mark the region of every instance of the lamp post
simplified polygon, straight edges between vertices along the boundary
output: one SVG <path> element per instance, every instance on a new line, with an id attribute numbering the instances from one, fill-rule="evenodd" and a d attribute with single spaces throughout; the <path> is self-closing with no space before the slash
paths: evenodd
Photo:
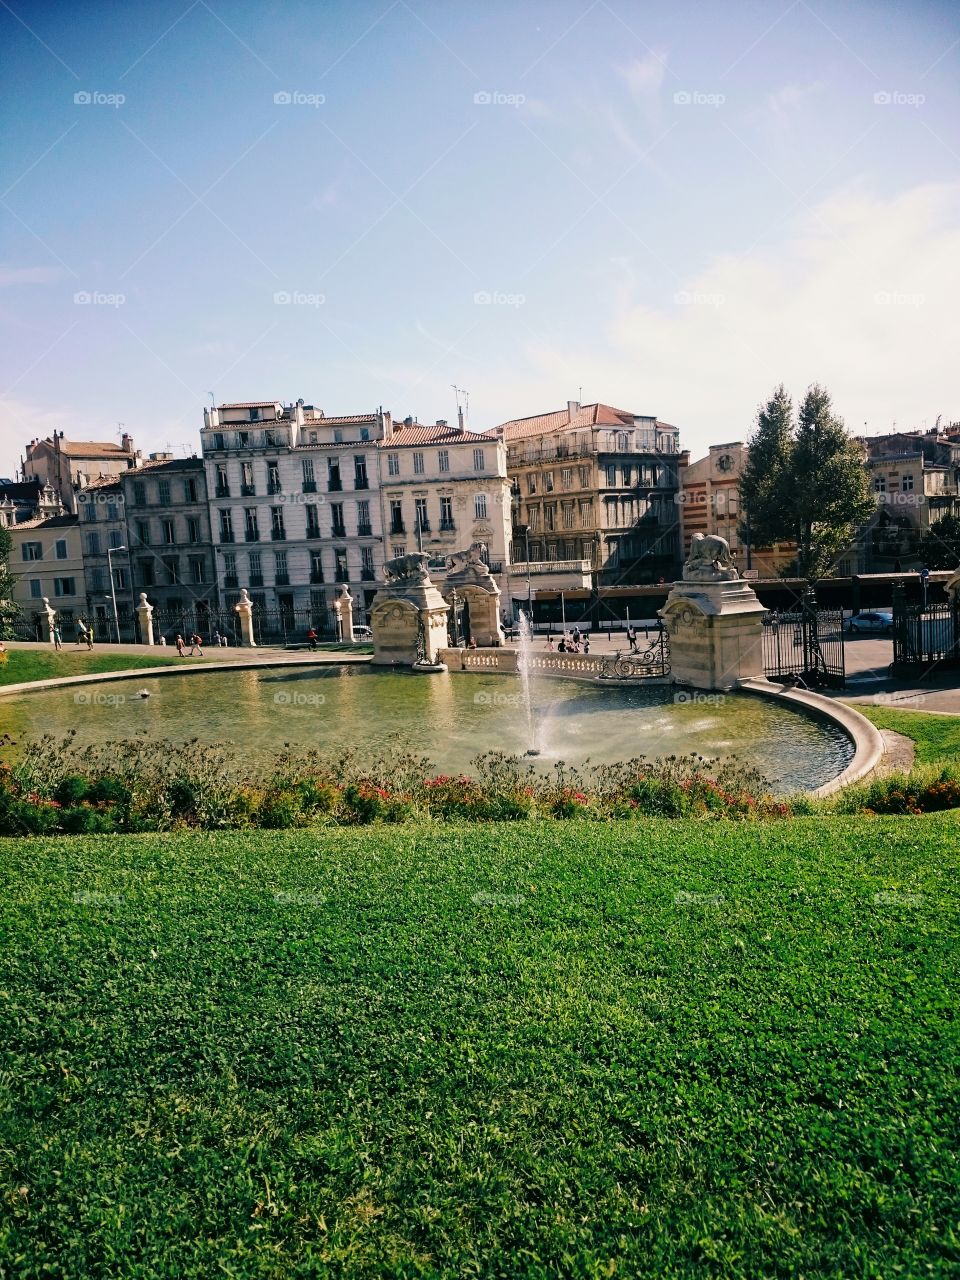
<path id="1" fill-rule="evenodd" d="M 455 586 L 451 595 L 452 610 L 453 612 L 454 638 L 454 647 L 459 649 L 459 626 L 458 615 L 459 597 Z"/>
<path id="2" fill-rule="evenodd" d="M 120 638 L 118 614 L 115 590 L 115 585 L 112 566 L 112 552 L 127 552 L 127 548 L 123 545 L 116 547 L 108 547 L 107 551 L 108 563 L 108 573 L 110 578 L 111 596 L 115 628 L 116 632 L 118 646 L 120 642 Z"/>

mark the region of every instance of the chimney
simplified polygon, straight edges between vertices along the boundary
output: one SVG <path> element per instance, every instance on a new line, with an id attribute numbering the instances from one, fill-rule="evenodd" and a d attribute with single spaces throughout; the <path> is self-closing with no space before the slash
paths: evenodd
<path id="1" fill-rule="evenodd" d="M 458 424 L 460 432 L 463 432 L 464 428 L 464 414 L 463 407 L 458 404 Z"/>
<path id="2" fill-rule="evenodd" d="M 406 416 L 403 421 L 403 425 L 406 427 L 412 427 L 414 420 L 412 416 Z"/>
<path id="3" fill-rule="evenodd" d="M 568 412 L 568 416 L 571 421 L 580 412 L 580 405 L 579 401 L 568 401 L 567 404 Z"/>
<path id="4" fill-rule="evenodd" d="M 382 431 L 383 439 L 388 440 L 392 438 L 393 432 L 393 425 L 391 411 L 384 411 L 381 406 L 378 411 L 379 420 Z"/>
<path id="5" fill-rule="evenodd" d="M 134 451 L 133 438 L 129 433 L 124 432 L 121 439 L 121 447 L 124 452 L 132 454 Z"/>
<path id="6" fill-rule="evenodd" d="M 447 428 L 448 424 L 447 420 L 441 419 L 437 419 L 435 425 L 439 428 Z M 462 423 L 461 426 L 462 429 Z"/>

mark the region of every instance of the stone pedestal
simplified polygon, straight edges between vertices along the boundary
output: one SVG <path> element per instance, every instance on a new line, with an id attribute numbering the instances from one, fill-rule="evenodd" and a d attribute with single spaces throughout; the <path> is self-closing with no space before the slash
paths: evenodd
<path id="1" fill-rule="evenodd" d="M 154 645 L 154 637 L 152 617 L 153 611 L 153 606 L 149 604 L 145 593 L 140 593 L 138 606 L 136 610 L 140 628 L 141 643 L 150 646 Z"/>
<path id="2" fill-rule="evenodd" d="M 425 553 L 413 553 L 387 562 L 384 566 L 385 585 L 377 592 L 369 613 L 374 645 L 373 663 L 377 665 L 403 666 L 422 671 L 446 671 L 439 659 L 440 651 L 447 646 L 447 604 L 429 577 L 427 569 L 429 558 Z"/>
<path id="3" fill-rule="evenodd" d="M 253 605 L 245 588 L 240 591 L 240 600 L 234 607 L 239 619 L 241 634 L 241 645 L 245 647 L 257 647 L 254 636 L 253 617 Z"/>
<path id="4" fill-rule="evenodd" d="M 340 587 L 340 593 L 334 602 L 333 606 L 337 622 L 338 638 L 342 643 L 353 644 L 355 640 L 353 625 L 353 598 L 350 594 L 347 583 L 342 583 Z"/>
<path id="5" fill-rule="evenodd" d="M 675 583 L 660 614 L 669 635 L 671 672 L 674 682 L 702 689 L 721 690 L 733 689 L 741 680 L 763 676 L 762 643 L 762 620 L 766 611 L 747 582 L 726 576 L 718 580 L 686 580 Z"/>
<path id="6" fill-rule="evenodd" d="M 483 549 L 477 543 L 477 549 L 472 547 L 466 551 L 456 553 L 448 558 L 449 571 L 444 584 L 444 595 L 449 604 L 455 589 L 460 600 L 465 602 L 469 612 L 470 634 L 478 647 L 499 647 L 505 642 L 500 617 L 501 592 L 478 552 Z"/>
<path id="7" fill-rule="evenodd" d="M 56 620 L 56 611 L 50 607 L 49 598 L 43 596 L 41 614 L 47 641 L 55 646 L 55 640 L 54 631 L 57 625 Z"/>

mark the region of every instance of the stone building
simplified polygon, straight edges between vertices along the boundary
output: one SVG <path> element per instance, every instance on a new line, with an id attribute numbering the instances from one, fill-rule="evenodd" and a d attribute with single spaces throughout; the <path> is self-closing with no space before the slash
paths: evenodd
<path id="1" fill-rule="evenodd" d="M 93 627 L 95 636 L 105 641 L 117 639 L 113 608 L 115 598 L 120 639 L 128 643 L 136 639 L 133 621 L 134 601 L 125 508 L 125 498 L 119 477 L 95 480 L 74 493 L 78 511 L 86 594 L 84 617 Z"/>
<path id="2" fill-rule="evenodd" d="M 681 462 L 677 429 L 652 416 L 640 415 L 601 403 L 583 405 L 571 400 L 564 409 L 504 423 L 508 470 L 513 492 L 513 561 L 518 575 L 526 562 L 584 563 L 597 585 L 616 585 L 673 580 L 680 568 L 680 515 L 676 500 Z"/>
<path id="3" fill-rule="evenodd" d="M 858 570 L 889 573 L 898 564 L 904 568 L 919 568 L 921 563 L 917 553 L 919 538 L 944 515 L 960 516 L 960 441 L 933 429 L 925 432 L 900 432 L 861 439 L 878 504 L 877 512 L 850 557 L 856 557 Z"/>
<path id="4" fill-rule="evenodd" d="M 108 442 L 74 441 L 66 440 L 62 431 L 55 432 L 52 437 L 32 440 L 27 446 L 22 464 L 22 473 L 25 480 L 34 479 L 52 487 L 59 495 L 67 511 L 75 513 L 79 510 L 76 494 L 95 481 L 114 478 L 139 465 L 142 456 L 135 450 L 132 436 L 124 432 L 120 445 Z"/>
<path id="5" fill-rule="evenodd" d="M 65 509 L 56 490 L 38 478 L 24 481 L 0 480 L 0 527 L 11 527 L 21 522 L 45 519 L 65 513 Z"/>
<path id="6" fill-rule="evenodd" d="M 58 515 L 23 521 L 9 528 L 13 548 L 9 568 L 15 579 L 12 600 L 21 607 L 27 623 L 35 623 L 44 609 L 44 597 L 56 612 L 65 637 L 73 638 L 75 619 L 87 609 L 87 601 L 80 525 L 76 515 Z M 46 639 L 46 632 L 41 630 L 37 638 Z"/>

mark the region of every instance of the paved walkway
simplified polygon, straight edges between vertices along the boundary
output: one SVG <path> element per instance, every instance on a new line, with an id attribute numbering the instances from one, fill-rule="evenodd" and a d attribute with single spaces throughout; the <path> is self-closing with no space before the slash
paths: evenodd
<path id="1" fill-rule="evenodd" d="M 339 662 L 370 657 L 369 649 L 347 646 L 320 647 L 315 653 L 309 647 L 290 649 L 279 646 L 260 646 L 252 648 L 220 647 L 205 645 L 202 656 L 183 657 L 183 664 L 215 663 L 220 664 L 242 663 L 248 666 L 260 662 L 267 664 L 281 660 L 289 662 L 302 661 L 312 662 L 323 661 Z M 92 651 L 95 655 L 147 657 L 160 661 L 178 657 L 174 646 L 148 646 L 133 644 L 95 644 Z M 21 650 L 54 653 L 53 647 L 48 643 L 10 641 L 4 643 L 8 650 Z M 89 652 L 85 647 L 66 643 L 61 651 L 65 654 Z"/>

